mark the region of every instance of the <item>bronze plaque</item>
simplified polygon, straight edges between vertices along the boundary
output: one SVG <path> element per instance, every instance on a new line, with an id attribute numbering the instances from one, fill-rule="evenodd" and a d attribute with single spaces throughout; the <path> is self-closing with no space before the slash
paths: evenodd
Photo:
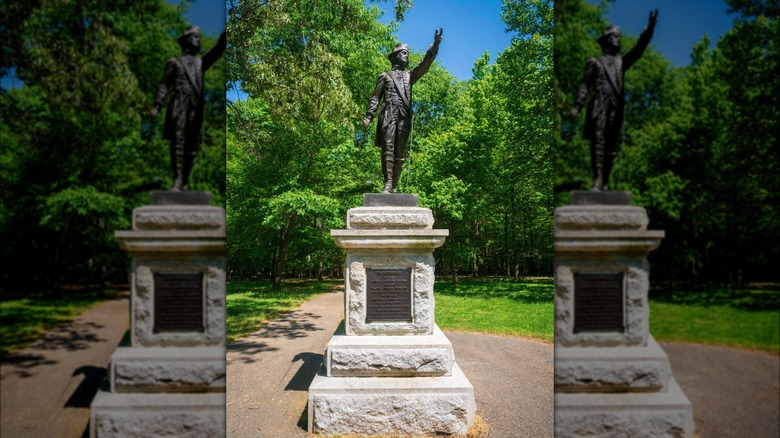
<path id="1" fill-rule="evenodd" d="M 574 333 L 585 332 L 624 332 L 624 312 L 623 273 L 574 273 Z"/>
<path id="2" fill-rule="evenodd" d="M 196 273 L 154 273 L 154 333 L 165 332 L 204 332 L 204 327 L 203 317 L 204 313 L 203 280 L 203 272 Z"/>
<path id="3" fill-rule="evenodd" d="M 366 322 L 412 322 L 411 276 L 413 268 L 366 268 L 367 280 L 367 295 Z"/>

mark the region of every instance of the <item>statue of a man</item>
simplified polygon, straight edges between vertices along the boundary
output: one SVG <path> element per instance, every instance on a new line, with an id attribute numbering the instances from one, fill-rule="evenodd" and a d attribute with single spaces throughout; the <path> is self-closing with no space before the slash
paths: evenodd
<path id="1" fill-rule="evenodd" d="M 434 42 L 429 48 L 423 60 L 408 72 L 404 71 L 409 61 L 409 50 L 407 44 L 399 43 L 387 57 L 392 64 L 392 70 L 379 73 L 375 90 L 370 100 L 363 124 L 366 128 L 370 125 L 379 106 L 379 114 L 374 145 L 381 148 L 384 183 L 383 193 L 395 193 L 401 173 L 404 160 L 406 146 L 412 127 L 412 87 L 429 69 L 437 55 L 442 36 L 443 28 L 435 32 Z"/>
<path id="2" fill-rule="evenodd" d="M 616 26 L 610 25 L 598 39 L 602 52 L 601 56 L 588 59 L 584 77 L 579 87 L 575 104 L 569 113 L 573 118 L 578 115 L 589 93 L 591 97 L 587 110 L 584 137 L 591 141 L 591 163 L 594 179 L 592 190 L 601 191 L 606 190 L 615 157 L 620 149 L 622 126 L 624 119 L 624 74 L 642 55 L 650 42 L 657 19 L 658 11 L 650 12 L 648 24 L 634 47 L 621 56 L 617 56 L 620 46 L 620 29 Z"/>
<path id="3" fill-rule="evenodd" d="M 187 182 L 192 169 L 195 156 L 199 149 L 199 138 L 204 115 L 203 80 L 204 73 L 222 56 L 226 46 L 225 32 L 223 31 L 216 45 L 201 57 L 196 56 L 200 49 L 200 29 L 196 26 L 189 26 L 177 40 L 182 50 L 182 55 L 168 60 L 163 80 L 158 90 L 154 106 L 150 111 L 151 117 L 156 117 L 165 103 L 166 96 L 170 95 L 165 120 L 164 137 L 170 141 L 171 165 L 174 179 L 172 191 L 186 190 Z"/>

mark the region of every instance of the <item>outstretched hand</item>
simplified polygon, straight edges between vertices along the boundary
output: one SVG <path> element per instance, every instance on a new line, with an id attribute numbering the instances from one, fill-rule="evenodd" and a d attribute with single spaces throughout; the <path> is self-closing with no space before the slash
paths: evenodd
<path id="1" fill-rule="evenodd" d="M 437 31 L 435 31 L 434 43 L 435 45 L 439 45 L 441 43 L 443 31 L 443 28 L 441 28 Z"/>
<path id="2" fill-rule="evenodd" d="M 656 25 L 658 14 L 658 9 L 654 9 L 656 10 L 650 11 L 649 18 L 648 22 L 649 26 L 653 27 Z"/>

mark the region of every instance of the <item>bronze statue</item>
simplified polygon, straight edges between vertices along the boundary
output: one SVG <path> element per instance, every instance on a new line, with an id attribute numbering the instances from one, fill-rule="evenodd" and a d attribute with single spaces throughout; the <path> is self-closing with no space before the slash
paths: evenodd
<path id="1" fill-rule="evenodd" d="M 151 117 L 156 117 L 165 103 L 166 96 L 170 94 L 165 120 L 164 137 L 171 142 L 170 147 L 171 164 L 174 180 L 172 191 L 186 190 L 187 183 L 199 145 L 199 138 L 204 116 L 203 75 L 223 54 L 226 43 L 224 30 L 215 46 L 201 57 L 196 56 L 200 49 L 200 29 L 196 26 L 189 26 L 177 40 L 182 49 L 182 55 L 168 60 L 163 80 L 158 90 L 154 106 L 150 111 Z"/>
<path id="2" fill-rule="evenodd" d="M 412 87 L 429 69 L 437 55 L 442 36 L 443 28 L 435 32 L 434 42 L 429 48 L 423 60 L 408 72 L 404 71 L 409 61 L 409 50 L 406 44 L 398 43 L 387 57 L 392 64 L 392 70 L 379 73 L 375 90 L 370 100 L 362 127 L 367 128 L 372 121 L 378 107 L 379 107 L 379 116 L 376 130 L 375 145 L 381 148 L 384 185 L 382 193 L 395 193 L 403 166 L 406 146 L 412 127 Z M 381 107 L 379 105 L 383 99 Z"/>
<path id="3" fill-rule="evenodd" d="M 602 48 L 602 55 L 588 60 L 584 77 L 578 91 L 574 107 L 570 112 L 572 119 L 578 115 L 589 93 L 591 97 L 587 110 L 584 137 L 591 141 L 591 165 L 594 177 L 592 190 L 601 191 L 606 190 L 615 157 L 620 149 L 622 126 L 624 119 L 624 101 L 623 88 L 624 74 L 643 54 L 650 42 L 657 19 L 658 11 L 650 11 L 648 24 L 634 47 L 621 56 L 617 56 L 620 46 L 620 28 L 611 24 L 597 40 Z"/>

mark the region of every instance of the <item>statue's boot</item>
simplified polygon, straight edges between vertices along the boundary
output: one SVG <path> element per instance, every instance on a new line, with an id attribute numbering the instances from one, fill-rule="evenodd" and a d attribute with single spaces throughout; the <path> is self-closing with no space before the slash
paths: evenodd
<path id="1" fill-rule="evenodd" d="M 171 191 L 180 191 L 184 190 L 184 152 L 178 148 L 175 152 L 175 156 L 171 157 L 174 159 L 174 164 L 173 168 L 174 172 L 174 183 Z"/>
<path id="2" fill-rule="evenodd" d="M 182 190 L 187 190 L 187 182 L 189 181 L 189 177 L 192 171 L 195 157 L 195 153 L 185 153 L 183 159 L 182 182 Z"/>
<path id="3" fill-rule="evenodd" d="M 602 190 L 607 190 L 609 178 L 612 170 L 615 157 L 613 154 L 608 154 L 604 157 L 603 174 L 602 180 L 603 180 Z"/>
<path id="4" fill-rule="evenodd" d="M 394 166 L 394 161 L 392 155 L 384 157 L 386 158 L 383 161 L 383 167 L 385 182 L 384 187 L 381 193 L 393 193 L 394 183 L 393 184 Z"/>
<path id="5" fill-rule="evenodd" d="M 603 151 L 601 154 L 597 151 L 593 158 L 593 162 L 594 182 L 591 191 L 604 191 L 604 158 Z"/>
<path id="6" fill-rule="evenodd" d="M 403 167 L 404 159 L 395 158 L 394 161 L 392 184 L 392 189 L 391 193 L 395 193 L 398 185 Z"/>

